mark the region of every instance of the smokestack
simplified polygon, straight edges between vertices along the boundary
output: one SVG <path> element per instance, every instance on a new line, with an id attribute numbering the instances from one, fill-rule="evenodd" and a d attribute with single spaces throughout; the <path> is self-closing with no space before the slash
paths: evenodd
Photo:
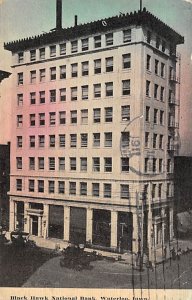
<path id="1" fill-rule="evenodd" d="M 142 0 L 140 0 L 140 11 L 142 11 Z"/>
<path id="2" fill-rule="evenodd" d="M 77 26 L 77 23 L 78 17 L 79 16 L 75 15 L 75 26 Z"/>
<path id="3" fill-rule="evenodd" d="M 61 29 L 62 27 L 62 0 L 55 0 L 57 1 L 56 6 L 56 29 Z"/>

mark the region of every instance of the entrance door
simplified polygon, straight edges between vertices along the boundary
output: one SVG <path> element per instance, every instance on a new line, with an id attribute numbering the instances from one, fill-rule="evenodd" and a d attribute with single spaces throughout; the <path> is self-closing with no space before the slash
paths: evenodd
<path id="1" fill-rule="evenodd" d="M 38 236 L 38 217 L 37 216 L 33 216 L 31 217 L 32 227 L 32 235 Z"/>

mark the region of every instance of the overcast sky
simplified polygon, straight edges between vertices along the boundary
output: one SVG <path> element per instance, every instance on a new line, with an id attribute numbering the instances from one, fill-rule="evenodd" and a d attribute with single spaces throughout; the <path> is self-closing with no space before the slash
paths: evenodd
<path id="1" fill-rule="evenodd" d="M 192 155 L 192 0 L 143 0 L 143 7 L 158 17 L 168 25 L 185 37 L 185 44 L 178 47 L 178 51 L 182 53 L 181 106 L 180 132 L 182 145 L 181 154 L 188 155 Z M 45 32 L 49 32 L 49 30 L 55 28 L 55 12 L 56 0 L 0 0 L 0 69 L 10 71 L 11 60 L 9 51 L 3 51 L 3 43 L 38 34 Z M 78 14 L 78 23 L 83 23 L 119 14 L 119 12 L 130 12 L 139 9 L 140 0 L 63 0 L 63 27 L 69 27 L 74 25 L 74 15 Z M 9 127 L 11 114 L 10 97 L 10 80 L 4 80 L 1 85 L 0 112 L 0 143 L 9 141 L 10 131 Z"/>

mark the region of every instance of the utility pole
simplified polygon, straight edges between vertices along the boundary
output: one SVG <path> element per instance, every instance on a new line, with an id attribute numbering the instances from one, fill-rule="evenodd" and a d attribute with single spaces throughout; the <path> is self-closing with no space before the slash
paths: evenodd
<path id="1" fill-rule="evenodd" d="M 140 11 L 142 11 L 142 0 L 140 0 Z"/>
<path id="2" fill-rule="evenodd" d="M 152 241 L 151 237 L 152 233 L 152 212 L 151 208 L 152 198 L 152 184 L 153 183 L 149 182 L 149 189 L 148 206 L 148 258 L 150 262 L 152 259 Z"/>

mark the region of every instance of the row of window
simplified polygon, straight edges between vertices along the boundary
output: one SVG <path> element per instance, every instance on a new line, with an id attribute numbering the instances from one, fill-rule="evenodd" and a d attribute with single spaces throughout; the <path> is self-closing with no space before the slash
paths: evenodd
<path id="1" fill-rule="evenodd" d="M 163 163 L 163 159 L 162 158 L 158 159 L 153 157 L 153 155 L 151 158 L 149 153 L 148 157 L 145 158 L 144 165 L 144 172 L 147 173 L 163 173 L 165 171 L 165 167 Z M 173 161 L 170 159 L 167 160 L 166 171 L 168 173 L 173 173 Z"/>
<path id="2" fill-rule="evenodd" d="M 73 54 L 78 52 L 79 51 L 88 51 L 90 47 L 90 43 L 89 38 L 84 38 L 80 40 L 82 41 L 76 40 L 74 40 L 70 42 L 70 52 L 67 48 L 67 43 L 65 42 L 59 44 L 59 55 L 62 56 L 68 54 Z M 93 37 L 93 47 L 90 48 L 96 48 L 94 49 L 100 48 L 106 46 L 112 46 L 114 41 L 113 40 L 113 33 L 108 33 L 106 34 L 105 35 L 105 46 L 103 43 L 102 37 L 101 35 L 97 35 Z M 46 58 L 47 58 L 46 49 L 47 48 L 43 47 L 37 50 L 35 49 L 30 50 L 30 61 L 33 62 L 39 59 L 42 60 Z M 126 29 L 128 30 L 123 30 L 122 42 L 125 43 L 131 42 L 131 29 Z M 57 45 L 53 45 L 49 46 L 49 57 L 52 58 L 52 57 L 56 57 L 57 53 Z M 23 63 L 24 61 L 24 52 L 19 52 L 18 55 L 18 63 Z"/>
<path id="3" fill-rule="evenodd" d="M 160 76 L 163 78 L 165 78 L 165 64 L 163 62 L 159 62 L 159 60 L 155 59 L 154 62 L 154 71 L 155 75 Z M 150 55 L 147 55 L 146 62 L 146 69 L 151 72 L 152 70 L 152 60 Z"/>
<path id="4" fill-rule="evenodd" d="M 159 110 L 155 108 L 153 110 L 153 123 L 155 124 L 164 125 L 164 112 L 163 110 Z M 145 116 L 145 120 L 146 122 L 150 122 L 151 120 L 151 110 L 150 106 L 146 106 Z"/>

